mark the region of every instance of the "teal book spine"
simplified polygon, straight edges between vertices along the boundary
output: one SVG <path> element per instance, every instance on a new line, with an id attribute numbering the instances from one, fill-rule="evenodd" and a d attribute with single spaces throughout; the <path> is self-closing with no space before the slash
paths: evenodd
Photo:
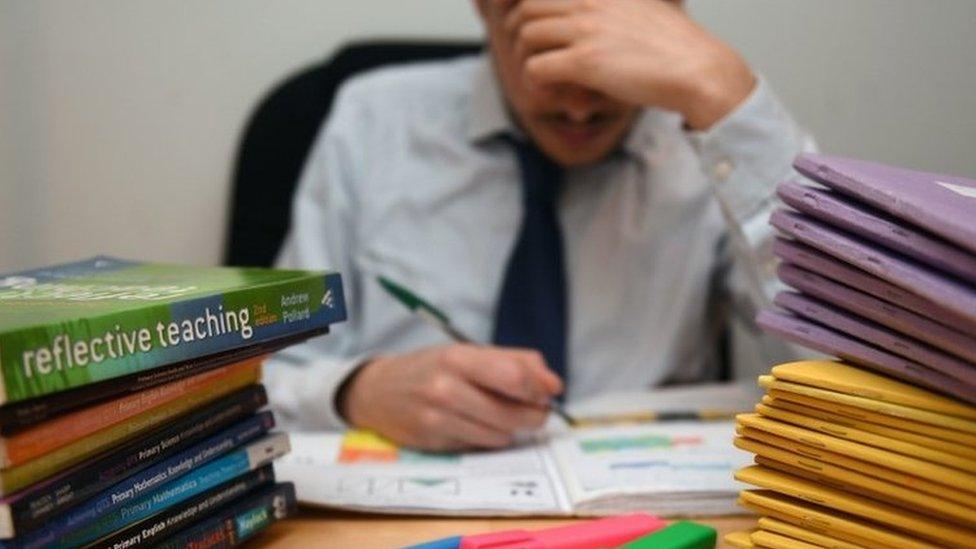
<path id="1" fill-rule="evenodd" d="M 85 261 L 0 276 L 0 404 L 23 401 L 191 359 L 207 356 L 323 328 L 347 318 L 341 278 L 337 273 L 327 272 L 250 268 L 196 267 L 138 262 L 100 257 Z"/>

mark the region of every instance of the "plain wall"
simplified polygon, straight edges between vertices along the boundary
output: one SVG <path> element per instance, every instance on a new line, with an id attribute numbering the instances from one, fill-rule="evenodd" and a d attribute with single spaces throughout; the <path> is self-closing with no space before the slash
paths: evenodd
<path id="1" fill-rule="evenodd" d="M 469 0 L 356 1 L 320 0 L 215 0 L 179 3 L 156 0 L 0 0 L 0 271 L 37 266 L 102 253 L 145 259 L 212 264 L 219 262 L 225 227 L 230 170 L 239 132 L 256 100 L 280 77 L 328 55 L 340 43 L 362 36 L 474 37 L 481 32 Z M 914 167 L 976 176 L 976 32 L 976 2 L 969 0 L 922 2 L 915 0 L 837 0 L 810 2 L 774 0 L 697 0 L 690 5 L 697 18 L 746 54 L 827 151 Z"/>

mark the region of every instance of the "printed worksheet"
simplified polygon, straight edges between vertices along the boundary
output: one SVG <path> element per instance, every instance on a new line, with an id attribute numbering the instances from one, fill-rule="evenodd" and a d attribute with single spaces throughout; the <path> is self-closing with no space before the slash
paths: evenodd
<path id="1" fill-rule="evenodd" d="M 291 433 L 292 452 L 275 463 L 280 479 L 295 482 L 299 500 L 308 503 L 376 511 L 451 514 L 533 514 L 548 515 L 569 513 L 568 501 L 546 447 L 534 444 L 501 451 L 454 454 L 428 454 L 400 448 L 375 434 L 364 431 L 350 431 L 344 434 L 318 433 Z"/>
<path id="2" fill-rule="evenodd" d="M 734 497 L 743 486 L 732 478 L 732 472 L 750 463 L 750 455 L 734 447 L 730 442 L 734 434 L 733 422 L 656 422 L 634 425 L 570 430 L 553 436 L 549 444 L 572 505 L 578 513 L 618 512 L 631 509 L 651 509 L 660 514 L 722 514 L 734 511 Z"/>
<path id="3" fill-rule="evenodd" d="M 742 486 L 731 478 L 735 470 L 750 463 L 750 455 L 733 447 L 734 422 L 661 422 L 619 426 L 551 430 L 537 440 L 508 450 L 457 454 L 429 454 L 401 448 L 372 433 L 358 430 L 344 433 L 291 433 L 293 451 L 275 464 L 280 480 L 295 482 L 298 498 L 302 503 L 380 512 L 491 516 L 514 515 L 594 515 L 643 510 L 663 516 L 715 515 L 736 513 L 735 499 Z"/>

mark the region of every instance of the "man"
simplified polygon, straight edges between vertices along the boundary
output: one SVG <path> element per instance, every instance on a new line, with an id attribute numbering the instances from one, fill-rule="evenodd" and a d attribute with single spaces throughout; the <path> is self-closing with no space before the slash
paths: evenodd
<path id="1" fill-rule="evenodd" d="M 791 160 L 809 141 L 740 56 L 691 20 L 680 3 L 657 0 L 476 0 L 488 37 L 488 56 L 384 69 L 354 79 L 344 86 L 310 156 L 294 203 L 293 226 L 279 261 L 281 267 L 332 268 L 344 274 L 351 319 L 329 336 L 282 355 L 265 370 L 271 397 L 283 421 L 311 428 L 368 427 L 400 443 L 430 450 L 505 447 L 517 432 L 542 425 L 551 399 L 560 395 L 569 400 L 600 392 L 715 377 L 725 301 L 749 319 L 773 280 L 768 263 L 770 231 L 766 224 L 777 182 L 789 176 Z M 398 281 L 447 311 L 462 331 L 492 346 L 459 345 L 409 314 L 374 281 L 381 274 Z"/>

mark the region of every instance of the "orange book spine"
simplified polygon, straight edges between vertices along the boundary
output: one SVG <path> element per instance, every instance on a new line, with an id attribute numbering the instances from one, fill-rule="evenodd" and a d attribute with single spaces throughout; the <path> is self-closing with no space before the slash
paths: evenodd
<path id="1" fill-rule="evenodd" d="M 259 356 L 149 389 L 120 398 L 108 401 L 57 417 L 20 432 L 0 439 L 1 460 L 3 468 L 16 466 L 60 448 L 98 431 L 127 420 L 139 414 L 166 404 L 200 388 L 218 384 L 242 372 L 256 370 L 265 357 Z"/>

